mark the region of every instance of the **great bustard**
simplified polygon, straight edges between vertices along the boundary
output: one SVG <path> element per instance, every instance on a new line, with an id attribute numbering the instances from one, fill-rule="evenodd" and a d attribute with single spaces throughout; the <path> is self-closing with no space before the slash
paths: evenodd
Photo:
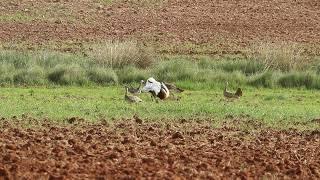
<path id="1" fill-rule="evenodd" d="M 144 80 L 141 80 L 140 83 L 139 87 L 135 88 L 130 85 L 132 87 L 128 87 L 128 91 L 132 94 L 140 94 L 144 83 Z"/>
<path id="2" fill-rule="evenodd" d="M 128 95 L 128 87 L 125 87 L 125 99 L 127 102 L 134 103 L 142 102 L 142 98 L 141 100 L 139 97 L 131 95 Z"/>
<path id="3" fill-rule="evenodd" d="M 228 82 L 226 82 L 225 87 L 223 93 L 224 97 L 229 98 L 240 98 L 238 97 L 242 96 L 242 92 L 241 88 L 238 88 L 236 92 L 234 93 L 227 91 L 227 88 Z"/>
<path id="4" fill-rule="evenodd" d="M 154 79 L 152 77 L 148 79 L 145 86 L 142 89 L 143 92 L 149 92 L 153 95 L 151 97 L 157 101 L 157 97 L 158 98 L 162 100 L 163 100 L 168 98 L 170 94 L 169 90 L 166 85 L 162 82 L 159 82 Z"/>

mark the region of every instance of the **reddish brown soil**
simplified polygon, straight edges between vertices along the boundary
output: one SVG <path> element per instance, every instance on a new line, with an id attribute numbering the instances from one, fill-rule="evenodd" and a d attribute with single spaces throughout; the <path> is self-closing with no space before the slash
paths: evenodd
<path id="1" fill-rule="evenodd" d="M 251 178 L 279 178 L 320 179 L 320 131 L 306 132 L 298 132 L 293 130 L 281 131 L 267 129 L 256 131 L 241 131 L 235 128 L 212 128 L 206 123 L 189 122 L 185 120 L 173 123 L 146 123 L 139 119 L 121 121 L 111 125 L 104 123 L 91 125 L 82 123 L 76 124 L 78 119 L 73 119 L 72 124 L 60 125 L 45 123 L 33 128 L 21 128 L 15 124 L 3 123 L 0 133 L 0 177 L 37 179 L 44 178 L 57 179 L 66 178 L 70 179 L 83 178 L 91 178 L 130 179 L 146 177 L 151 178 L 166 179 L 226 179 L 238 177 L 242 179 Z"/>
<path id="2" fill-rule="evenodd" d="M 16 22 L 5 20 L 0 21 L 0 42 L 23 42 L 42 43 L 50 41 L 76 41 L 81 42 L 111 39 L 133 38 L 151 42 L 170 43 L 191 42 L 197 44 L 212 44 L 222 49 L 232 49 L 245 46 L 255 41 L 282 41 L 303 43 L 311 45 L 320 45 L 320 0 L 302 0 L 298 1 L 286 0 L 230 0 L 226 1 L 216 0 L 165 0 L 157 6 L 144 5 L 121 1 L 110 5 L 103 4 L 96 0 L 44 0 L 40 1 L 28 0 L 21 1 L 16 0 L 12 1 L 5 0 L 0 2 L 0 15 L 7 17 L 13 14 L 20 13 L 29 18 Z"/>

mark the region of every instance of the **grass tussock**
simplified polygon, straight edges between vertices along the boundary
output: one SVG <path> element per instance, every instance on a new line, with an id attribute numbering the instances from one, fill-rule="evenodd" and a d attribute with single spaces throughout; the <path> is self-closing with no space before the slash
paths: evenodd
<path id="1" fill-rule="evenodd" d="M 117 70 L 117 72 L 118 78 L 120 83 L 127 83 L 136 82 L 140 82 L 140 80 L 147 79 L 150 75 L 147 70 L 139 69 L 133 66 L 128 66 Z"/>
<path id="2" fill-rule="evenodd" d="M 264 71 L 266 72 L 261 73 L 251 76 L 248 80 L 248 84 L 255 87 L 262 87 L 266 88 L 275 87 L 276 85 L 277 77 L 277 73 L 269 71 Z"/>
<path id="3" fill-rule="evenodd" d="M 17 71 L 16 72 L 13 76 L 12 79 L 14 84 L 21 85 L 44 85 L 46 82 L 44 69 L 38 66 L 34 66 L 27 69 L 21 69 Z"/>
<path id="4" fill-rule="evenodd" d="M 113 41 L 109 41 L 104 43 L 91 46 L 87 53 L 90 59 L 92 59 L 95 63 L 100 65 L 105 68 L 120 68 L 125 66 L 132 65 L 136 66 L 140 68 L 145 68 L 150 66 L 153 62 L 153 53 L 151 49 L 144 47 L 136 42 L 132 41 L 127 41 L 123 42 L 117 41 L 111 42 Z"/>
<path id="5" fill-rule="evenodd" d="M 235 60 L 231 61 L 221 61 L 217 64 L 217 68 L 220 69 L 225 70 L 223 71 L 230 72 L 239 71 L 247 75 L 253 74 L 261 72 L 265 69 L 264 64 L 261 64 L 263 63 L 257 61 L 239 60 Z"/>
<path id="6" fill-rule="evenodd" d="M 51 82 L 62 85 L 83 85 L 88 84 L 88 80 L 89 81 L 87 74 L 86 76 L 86 70 L 82 67 L 78 65 L 62 66 L 64 65 L 58 65 L 48 74 L 48 78 Z"/>
<path id="7" fill-rule="evenodd" d="M 263 64 L 264 64 L 265 68 L 268 69 L 279 70 L 283 71 L 298 70 L 303 69 L 309 62 L 310 64 L 310 60 L 308 56 L 304 54 L 305 49 L 297 44 L 295 43 L 289 43 L 281 42 L 279 43 L 261 43 L 253 45 L 251 49 L 249 50 L 249 54 L 250 58 L 254 60 Z"/>
<path id="8" fill-rule="evenodd" d="M 90 68 L 92 69 L 88 70 L 88 74 L 89 80 L 97 84 L 105 85 L 110 84 L 117 84 L 118 82 L 118 77 L 116 73 L 113 69 L 109 68 L 102 68 L 99 67 L 95 68 Z"/>

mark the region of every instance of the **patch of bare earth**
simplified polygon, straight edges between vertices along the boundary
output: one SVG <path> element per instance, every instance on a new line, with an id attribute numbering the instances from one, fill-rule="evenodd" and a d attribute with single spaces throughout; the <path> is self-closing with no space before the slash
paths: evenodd
<path id="1" fill-rule="evenodd" d="M 192 179 L 197 178 L 204 179 L 257 178 L 283 178 L 314 179 L 320 178 L 320 131 L 306 132 L 298 132 L 293 130 L 281 131 L 267 129 L 263 130 L 247 132 L 241 131 L 236 128 L 225 127 L 221 128 L 212 128 L 207 122 L 191 122 L 184 120 L 168 123 L 155 123 L 145 122 L 138 118 L 134 120 L 124 120 L 113 123 L 87 124 L 77 118 L 71 118 L 66 125 L 43 122 L 32 128 L 22 128 L 8 120 L 2 120 L 2 125 L 0 133 L 0 178 L 26 178 L 30 179 L 49 178 L 66 178 L 70 179 L 85 178 L 109 178 L 113 179 L 144 178 Z"/>
<path id="2" fill-rule="evenodd" d="M 316 0 L 307 0 L 297 1 L 285 0 L 281 1 L 275 0 L 235 0 L 229 1 L 207 0 L 165 0 L 157 6 L 142 6 L 138 3 L 120 1 L 120 3 L 104 4 L 96 0 L 54 0 L 36 1 L 30 0 L 20 1 L 16 0 L 12 1 L 5 0 L 0 2 L 0 17 L 14 16 L 18 13 L 28 17 L 20 22 L 0 20 L 0 42 L 28 42 L 38 44 L 49 42 L 60 42 L 71 41 L 84 42 L 111 39 L 119 39 L 132 38 L 147 42 L 157 43 L 176 44 L 189 42 L 197 45 L 206 44 L 213 44 L 216 48 L 227 51 L 238 50 L 257 41 L 277 42 L 278 41 L 295 42 L 310 46 L 320 44 L 320 2 Z M 316 53 L 320 54 L 318 48 Z"/>

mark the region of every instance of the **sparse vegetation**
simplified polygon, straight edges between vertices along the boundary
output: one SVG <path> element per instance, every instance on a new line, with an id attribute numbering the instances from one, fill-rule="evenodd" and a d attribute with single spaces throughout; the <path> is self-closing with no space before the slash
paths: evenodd
<path id="1" fill-rule="evenodd" d="M 251 57 L 249 57 L 257 62 L 258 62 L 262 63 L 265 67 L 266 69 L 270 69 L 279 70 L 283 71 L 298 70 L 302 69 L 310 63 L 310 57 L 309 57 L 304 53 L 305 49 L 303 46 L 299 45 L 296 43 L 290 43 L 280 42 L 278 43 L 264 43 L 254 44 L 251 49 L 250 47 L 249 53 Z"/>
<path id="2" fill-rule="evenodd" d="M 28 22 L 32 21 L 35 17 L 33 17 L 27 14 L 28 13 L 17 12 L 16 13 L 6 14 L 4 14 L 0 15 L 0 22 Z"/>
<path id="3" fill-rule="evenodd" d="M 220 57 L 200 56 L 196 58 L 180 56 L 155 56 L 154 52 L 132 41 L 126 42 L 114 41 L 116 42 L 108 42 L 90 47 L 86 47 L 83 54 L 46 51 L 21 52 L 4 50 L 0 54 L 0 72 L 1 76 L 0 81 L 1 85 L 48 85 L 52 84 L 63 85 L 109 85 L 138 82 L 151 76 L 161 80 L 176 82 L 182 82 L 183 87 L 185 83 L 187 88 L 195 89 L 189 83 L 193 83 L 195 87 L 205 87 L 210 88 L 219 87 L 227 81 L 233 86 L 248 86 L 271 88 L 279 87 L 294 88 L 320 89 L 320 81 L 318 77 L 319 69 L 317 64 L 308 66 L 300 66 L 288 64 L 283 68 L 279 65 L 270 65 L 269 61 L 270 57 L 260 60 L 256 56 L 255 58 L 247 59 L 236 57 L 236 59 Z"/>
<path id="4" fill-rule="evenodd" d="M 136 42 L 132 41 L 124 41 L 126 42 L 115 41 L 113 42 L 109 41 L 102 44 L 92 45 L 89 47 L 87 53 L 89 57 L 94 63 L 103 66 L 101 67 L 118 68 L 123 67 L 129 65 L 135 65 L 142 68 L 145 68 L 149 66 L 153 63 L 153 55 L 151 50 L 145 47 L 143 47 Z"/>

